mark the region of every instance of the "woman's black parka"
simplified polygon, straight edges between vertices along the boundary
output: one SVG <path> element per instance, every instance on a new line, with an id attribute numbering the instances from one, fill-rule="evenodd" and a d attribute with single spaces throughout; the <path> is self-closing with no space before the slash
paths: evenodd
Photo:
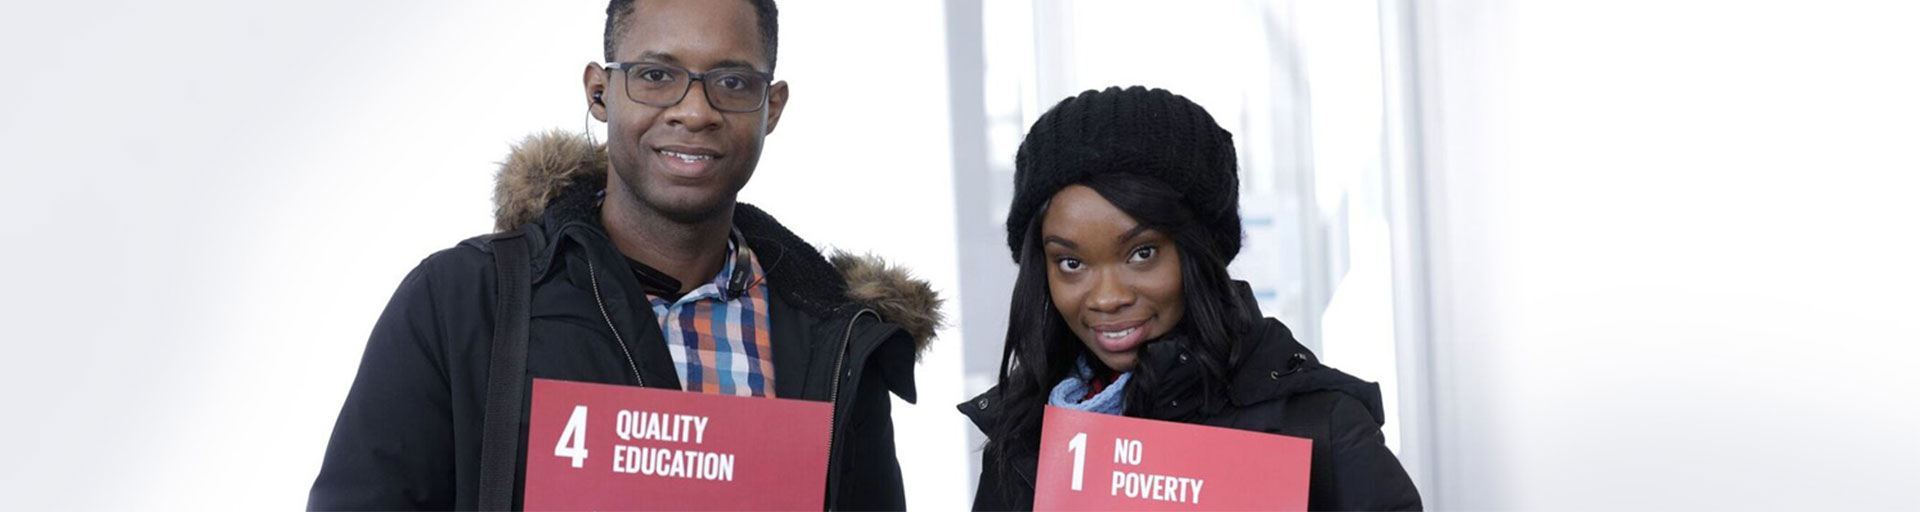
<path id="1" fill-rule="evenodd" d="M 1232 371 L 1226 393 L 1209 397 L 1203 390 L 1199 365 L 1179 357 L 1184 349 L 1178 341 L 1149 343 L 1143 364 L 1154 364 L 1162 377 L 1156 405 L 1142 415 L 1130 410 L 1127 415 L 1159 420 L 1224 427 L 1312 439 L 1308 510 L 1420 510 L 1420 495 L 1394 454 L 1386 446 L 1380 429 L 1385 418 L 1378 386 L 1323 365 L 1280 321 L 1265 317 L 1245 334 L 1255 343 L 1239 343 L 1242 364 Z M 984 461 L 974 504 L 974 510 L 1031 510 L 1037 458 L 1030 453 L 1011 464 L 1020 477 L 1012 488 L 1001 488 L 995 461 Z M 990 426 L 998 417 L 995 388 L 957 406 L 984 432 L 994 432 Z"/>

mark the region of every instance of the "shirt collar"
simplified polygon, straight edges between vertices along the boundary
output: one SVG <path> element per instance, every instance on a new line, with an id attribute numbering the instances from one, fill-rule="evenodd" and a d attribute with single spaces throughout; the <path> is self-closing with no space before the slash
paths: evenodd
<path id="1" fill-rule="evenodd" d="M 671 276 L 632 258 L 627 259 L 646 295 L 675 303 L 711 297 L 729 300 L 744 292 L 747 287 L 758 281 L 753 264 L 753 251 L 746 245 L 744 236 L 736 227 L 730 231 L 722 269 L 706 283 L 685 294 L 680 293 L 682 283 Z"/>

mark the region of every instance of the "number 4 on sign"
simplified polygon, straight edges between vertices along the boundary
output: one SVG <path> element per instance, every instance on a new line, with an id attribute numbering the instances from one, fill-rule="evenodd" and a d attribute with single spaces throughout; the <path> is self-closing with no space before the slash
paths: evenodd
<path id="1" fill-rule="evenodd" d="M 584 460 L 588 455 L 586 444 L 587 407 L 583 404 L 575 407 L 554 449 L 554 456 L 571 458 L 571 467 L 576 468 L 582 468 Z"/>

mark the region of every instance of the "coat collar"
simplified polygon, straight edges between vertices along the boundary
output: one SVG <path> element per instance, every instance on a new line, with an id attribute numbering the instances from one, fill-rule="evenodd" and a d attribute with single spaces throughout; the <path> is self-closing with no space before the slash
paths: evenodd
<path id="1" fill-rule="evenodd" d="M 1378 423 L 1384 423 L 1384 411 L 1378 386 L 1324 365 L 1310 349 L 1298 342 L 1284 323 L 1261 314 L 1247 282 L 1236 281 L 1234 288 L 1250 314 L 1251 324 L 1240 336 L 1235 349 L 1239 364 L 1230 370 L 1227 388 L 1223 393 L 1208 394 L 1199 365 L 1188 363 L 1181 357 L 1187 348 L 1178 340 L 1148 346 L 1158 351 L 1146 359 L 1157 365 L 1163 378 L 1159 405 L 1145 416 L 1152 418 L 1177 421 L 1199 414 L 1208 415 L 1217 414 L 1228 407 L 1242 408 L 1307 392 L 1333 390 L 1349 395 L 1363 403 Z"/>
<path id="2" fill-rule="evenodd" d="M 862 256 L 836 252 L 825 256 L 761 209 L 746 203 L 737 203 L 733 220 L 758 257 L 774 292 L 800 310 L 825 318 L 852 306 L 874 309 L 884 321 L 900 326 L 912 339 L 916 356 L 928 346 L 943 323 L 942 300 L 926 281 L 912 277 L 911 272 L 870 255 Z M 557 130 L 532 135 L 512 147 L 497 176 L 494 195 L 496 232 L 535 226 L 527 231 L 534 236 L 536 278 L 548 270 L 555 255 L 571 244 L 593 248 L 611 243 L 600 223 L 600 191 L 605 189 L 608 165 L 605 148 L 582 135 Z"/>

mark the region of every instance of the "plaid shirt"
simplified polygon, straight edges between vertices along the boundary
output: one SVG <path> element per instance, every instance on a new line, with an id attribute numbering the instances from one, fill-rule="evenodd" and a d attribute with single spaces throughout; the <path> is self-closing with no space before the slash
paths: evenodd
<path id="1" fill-rule="evenodd" d="M 748 264 L 745 293 L 729 298 L 726 294 L 736 266 L 736 246 L 730 240 L 724 267 L 714 278 L 675 301 L 649 294 L 653 311 L 660 324 L 684 390 L 712 394 L 765 397 L 774 396 L 769 317 L 767 301 L 768 289 L 761 267 L 750 249 L 745 250 Z"/>

